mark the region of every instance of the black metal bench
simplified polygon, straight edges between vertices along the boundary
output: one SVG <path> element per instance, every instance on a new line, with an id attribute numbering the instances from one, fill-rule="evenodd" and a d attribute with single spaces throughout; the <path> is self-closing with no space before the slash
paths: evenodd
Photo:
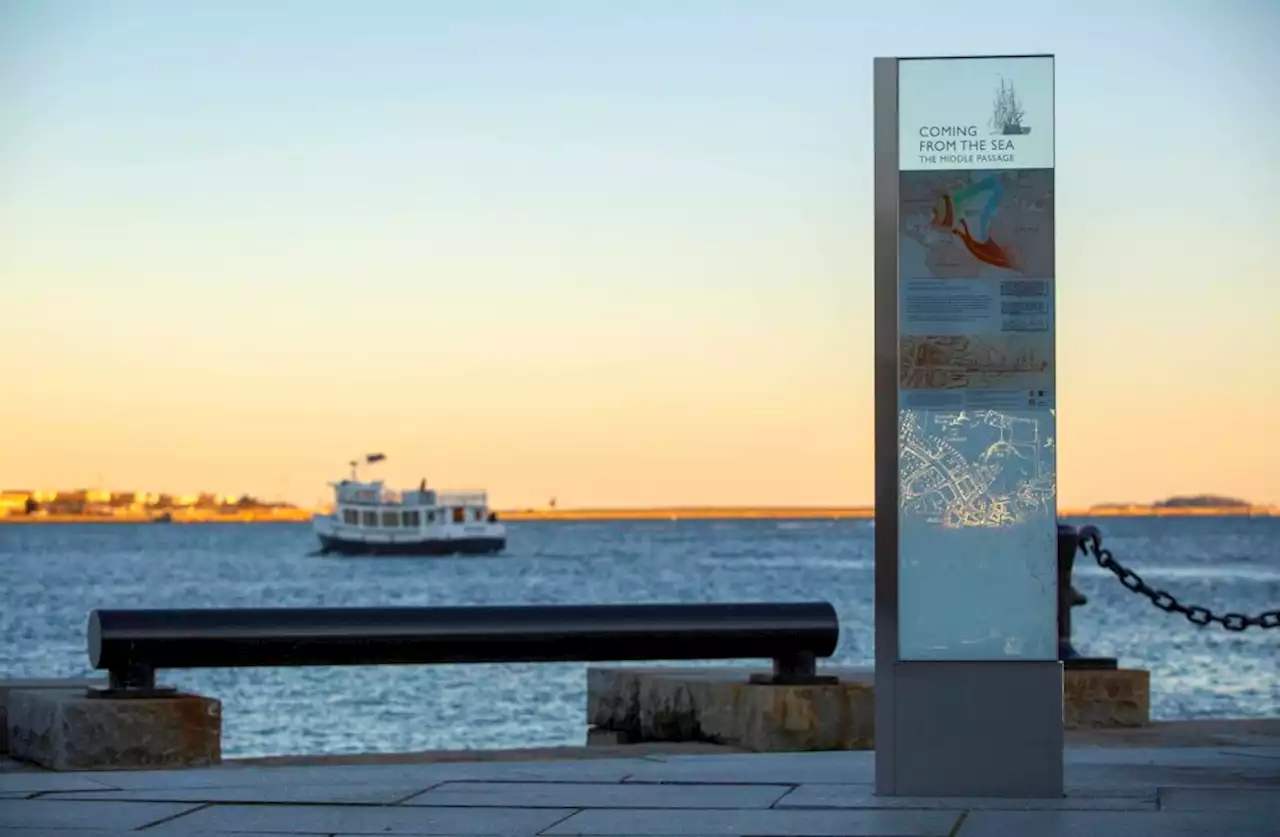
<path id="1" fill-rule="evenodd" d="M 92 667 L 109 672 L 108 696 L 152 695 L 173 690 L 156 687 L 157 669 L 523 662 L 576 662 L 659 660 L 772 659 L 772 675 L 752 679 L 775 684 L 833 681 L 816 675 L 816 659 L 833 655 L 840 631 L 835 610 L 828 602 L 799 603 L 577 605 L 416 608 L 153 609 L 92 611 L 88 623 L 88 651 Z"/>

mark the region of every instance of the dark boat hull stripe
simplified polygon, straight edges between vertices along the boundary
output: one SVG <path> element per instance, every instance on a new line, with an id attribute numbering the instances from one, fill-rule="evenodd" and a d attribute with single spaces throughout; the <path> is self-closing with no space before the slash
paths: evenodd
<path id="1" fill-rule="evenodd" d="M 375 543 L 347 539 L 321 534 L 319 538 L 323 552 L 347 555 L 394 555 L 417 556 L 478 555 L 500 553 L 505 547 L 506 537 L 468 537 L 452 539 L 437 539 L 414 541 Z"/>

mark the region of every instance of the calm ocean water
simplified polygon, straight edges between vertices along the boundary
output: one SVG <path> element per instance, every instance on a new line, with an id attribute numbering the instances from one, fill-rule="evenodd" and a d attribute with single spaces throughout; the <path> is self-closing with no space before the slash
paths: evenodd
<path id="1" fill-rule="evenodd" d="M 80 676 L 88 673 L 85 640 L 86 613 L 94 607 L 146 607 L 423 605 L 828 599 L 837 608 L 843 626 L 837 661 L 870 666 L 873 657 L 872 606 L 873 528 L 866 521 L 511 523 L 509 549 L 501 558 L 434 559 L 317 557 L 307 525 L 198 525 L 0 526 L 0 677 Z M 585 731 L 584 665 L 479 665 L 326 669 L 253 669 L 163 673 L 162 680 L 223 699 L 226 756 L 545 746 L 583 743 Z M 1076 612 L 1076 647 L 1152 670 L 1153 716 L 1163 719 L 1280 715 L 1280 631 L 1203 629 L 1159 611 L 1093 567 L 1078 565 L 1077 585 L 1091 600 Z M 1187 602 L 1252 614 L 1280 606 L 1280 519 L 1133 519 L 1099 521 L 1115 556 Z"/>

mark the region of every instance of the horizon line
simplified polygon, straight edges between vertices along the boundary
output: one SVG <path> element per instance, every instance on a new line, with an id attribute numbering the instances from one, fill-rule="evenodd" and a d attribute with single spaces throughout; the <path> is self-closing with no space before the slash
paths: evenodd
<path id="1" fill-rule="evenodd" d="M 640 508 L 552 508 L 494 509 L 500 518 L 513 522 L 573 522 L 714 520 L 861 520 L 875 522 L 875 509 L 871 506 L 816 507 L 792 506 L 672 506 Z M 263 508 L 225 512 L 218 509 L 182 508 L 165 511 L 118 510 L 111 512 L 0 514 L 0 524 L 147 523 L 159 521 L 177 523 L 308 523 L 316 516 L 332 514 L 330 506 L 316 508 L 294 507 Z M 1280 506 L 1231 505 L 1223 506 L 1160 506 L 1136 504 L 1122 506 L 1113 504 L 1104 507 L 1058 509 L 1055 518 L 1103 518 L 1280 517 Z"/>

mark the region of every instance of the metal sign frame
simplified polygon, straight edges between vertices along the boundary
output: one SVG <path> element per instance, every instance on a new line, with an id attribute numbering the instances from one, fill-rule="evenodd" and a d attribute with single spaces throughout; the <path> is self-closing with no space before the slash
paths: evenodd
<path id="1" fill-rule="evenodd" d="M 875 58 L 874 69 L 875 474 L 876 792 L 883 795 L 1057 797 L 1063 794 L 1062 663 L 1049 659 L 983 660 L 903 660 L 900 653 L 899 563 L 900 559 L 899 379 L 900 349 L 899 308 L 900 224 L 899 66 L 908 61 L 938 59 Z M 954 57 L 955 61 L 1053 57 L 1045 55 Z M 957 601 L 956 607 L 975 607 L 973 602 Z"/>

